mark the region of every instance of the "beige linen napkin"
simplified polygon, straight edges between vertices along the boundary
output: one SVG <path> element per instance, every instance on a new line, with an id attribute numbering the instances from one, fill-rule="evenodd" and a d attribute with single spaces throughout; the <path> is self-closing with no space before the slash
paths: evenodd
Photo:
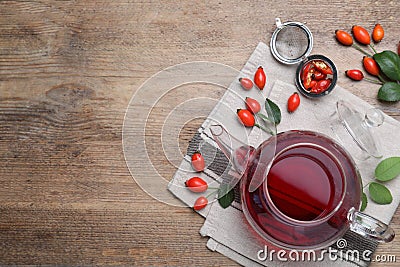
<path id="1" fill-rule="evenodd" d="M 250 76 L 260 64 L 264 66 L 267 74 L 267 86 L 263 93 L 270 93 L 269 97 L 279 105 L 282 111 L 282 121 L 278 128 L 278 132 L 294 129 L 301 129 L 317 131 L 337 139 L 330 128 L 336 100 L 343 99 L 350 102 L 363 112 L 372 107 L 367 103 L 337 85 L 331 95 L 317 100 L 312 100 L 302 97 L 299 109 L 294 113 L 290 114 L 286 112 L 286 101 L 290 94 L 296 91 L 293 85 L 295 67 L 283 65 L 277 62 L 272 58 L 268 48 L 263 42 L 259 44 L 241 72 L 241 76 Z M 347 261 L 340 259 L 334 261 L 326 257 L 323 261 L 313 262 L 286 262 L 275 259 L 259 260 L 257 253 L 265 247 L 266 243 L 255 237 L 255 233 L 248 225 L 241 210 L 240 199 L 239 196 L 228 209 L 222 209 L 218 203 L 213 203 L 199 213 L 207 218 L 200 232 L 204 236 L 210 237 L 207 245 L 209 249 L 219 252 L 246 266 L 367 266 L 370 262 L 353 260 Z M 188 154 L 182 162 L 181 167 L 176 173 L 169 186 L 169 190 L 177 197 L 191 207 L 198 196 L 182 188 L 183 183 L 194 174 L 183 171 L 190 166 L 190 155 L 200 147 L 211 152 L 206 160 L 209 164 L 207 169 L 199 175 L 212 184 L 222 176 L 227 176 L 228 161 L 216 147 L 213 141 L 210 137 L 209 126 L 216 121 L 222 122 L 225 127 L 237 137 L 244 140 L 248 137 L 254 146 L 261 142 L 260 138 L 252 141 L 252 137 L 257 136 L 254 132 L 248 132 L 238 123 L 237 119 L 228 107 L 236 108 L 243 104 L 241 97 L 248 96 L 251 92 L 244 92 L 237 81 L 233 81 L 230 87 L 189 144 Z M 389 223 L 399 203 L 400 179 L 394 179 L 386 185 L 391 189 L 394 199 L 390 205 L 381 206 L 370 202 L 365 212 L 385 222 Z M 362 252 L 367 249 L 373 252 L 376 246 L 376 242 L 371 242 L 354 234 L 348 233 L 345 237 L 347 243 L 345 249 L 355 249 Z M 385 114 L 385 124 L 375 129 L 377 136 L 384 136 L 389 133 L 393 136 L 400 136 L 400 123 Z M 374 169 L 378 161 L 372 158 L 365 161 L 356 161 L 365 185 L 373 179 Z M 394 143 L 389 139 L 381 139 L 380 143 L 384 155 L 383 158 L 398 155 L 400 150 L 400 143 Z"/>

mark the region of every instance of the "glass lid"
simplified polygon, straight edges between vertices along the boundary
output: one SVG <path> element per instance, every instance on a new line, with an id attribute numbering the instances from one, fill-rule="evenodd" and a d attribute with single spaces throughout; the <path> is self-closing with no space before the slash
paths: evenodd
<path id="1" fill-rule="evenodd" d="M 381 111 L 375 108 L 368 110 L 366 114 L 364 115 L 352 107 L 350 103 L 341 100 L 337 102 L 337 112 L 340 120 L 343 125 L 347 131 L 351 136 L 355 142 L 362 150 L 366 152 L 370 155 L 377 158 L 382 157 L 381 153 L 371 132 L 371 127 L 376 127 L 381 125 L 384 121 L 384 117 Z"/>
<path id="2" fill-rule="evenodd" d="M 313 44 L 313 39 L 311 31 L 303 24 L 298 22 L 291 22 L 281 23 L 280 19 L 276 17 L 276 30 L 273 32 L 270 43 L 271 52 L 276 59 L 282 63 L 287 64 L 295 64 L 300 62 L 304 60 L 311 52 Z"/>

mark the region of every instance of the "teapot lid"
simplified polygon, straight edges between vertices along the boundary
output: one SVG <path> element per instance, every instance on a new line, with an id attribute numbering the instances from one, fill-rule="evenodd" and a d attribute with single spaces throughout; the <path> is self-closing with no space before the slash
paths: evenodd
<path id="1" fill-rule="evenodd" d="M 367 111 L 367 112 L 363 117 L 363 114 L 353 108 L 349 102 L 341 100 L 338 101 L 336 106 L 338 115 L 341 122 L 347 131 L 351 136 L 356 144 L 364 151 L 370 155 L 378 158 L 382 156 L 380 152 L 373 136 L 371 132 L 371 128 L 379 126 L 383 123 L 384 118 L 382 112 L 379 110 L 374 108 Z"/>
<path id="2" fill-rule="evenodd" d="M 305 59 L 306 57 L 310 55 L 313 45 L 313 37 L 311 32 L 308 27 L 303 24 L 299 22 L 289 22 L 281 23 L 280 19 L 276 17 L 276 25 L 277 27 L 273 33 L 271 38 L 270 45 L 272 55 L 280 62 L 286 64 L 294 64 L 299 63 Z"/>

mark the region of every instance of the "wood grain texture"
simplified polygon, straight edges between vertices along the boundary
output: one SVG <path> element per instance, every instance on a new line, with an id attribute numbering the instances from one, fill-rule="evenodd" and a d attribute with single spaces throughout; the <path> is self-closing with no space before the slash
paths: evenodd
<path id="1" fill-rule="evenodd" d="M 174 266 L 236 266 L 233 261 L 206 248 L 206 239 L 197 234 L 204 220 L 188 209 L 168 206 L 149 197 L 133 180 L 125 164 L 121 141 L 121 134 L 125 111 L 134 92 L 152 75 L 169 66 L 187 61 L 202 60 L 219 62 L 240 70 L 259 41 L 269 42 L 274 26 L 275 17 L 307 23 L 314 35 L 314 54 L 321 53 L 333 59 L 339 70 L 339 84 L 395 118 L 400 120 L 400 103 L 389 104 L 376 101 L 378 86 L 365 82 L 358 83 L 347 80 L 344 76 L 345 69 L 361 68 L 361 54 L 353 49 L 339 46 L 333 37 L 335 29 L 350 30 L 352 25 L 358 24 L 371 29 L 377 21 L 385 27 L 385 38 L 376 48 L 395 50 L 400 37 L 399 8 L 397 1 L 330 1 L 325 3 L 295 0 L 286 3 L 265 1 L 182 1 L 135 1 L 0 1 L 0 261 L 0 265 L 97 265 Z M 164 177 L 171 177 L 176 169 L 163 156 L 160 147 L 161 128 L 166 114 L 175 104 L 189 96 L 183 92 L 196 93 L 196 88 L 188 86 L 179 91 L 174 101 L 161 101 L 151 114 L 151 122 L 146 130 L 149 151 L 159 163 L 157 167 Z M 179 134 L 179 140 L 169 145 L 180 145 L 181 151 L 203 120 L 197 119 L 187 123 Z M 392 254 L 400 261 L 400 238 L 391 243 L 380 245 L 376 254 Z M 198 87 L 218 100 L 223 90 Z M 391 223 L 400 236 L 400 214 L 398 210 Z M 370 266 L 398 266 L 398 263 L 374 263 Z"/>

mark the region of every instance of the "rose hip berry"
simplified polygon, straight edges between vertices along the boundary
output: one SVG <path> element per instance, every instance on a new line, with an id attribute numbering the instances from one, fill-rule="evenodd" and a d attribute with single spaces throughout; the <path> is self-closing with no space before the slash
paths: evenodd
<path id="1" fill-rule="evenodd" d="M 314 73 L 312 75 L 312 79 L 317 81 L 320 80 L 325 79 L 327 75 L 328 74 L 325 74 L 319 71 L 314 71 Z"/>
<path id="2" fill-rule="evenodd" d="M 251 127 L 255 125 L 255 120 L 254 116 L 249 110 L 245 109 L 238 109 L 237 112 L 238 117 L 240 121 L 241 121 L 243 125 L 247 127 Z"/>
<path id="3" fill-rule="evenodd" d="M 292 113 L 293 112 L 299 107 L 300 103 L 300 98 L 298 93 L 296 92 L 295 91 L 288 99 L 287 104 L 287 108 L 288 112 Z"/>
<path id="4" fill-rule="evenodd" d="M 332 69 L 323 61 L 321 60 L 316 60 L 314 61 L 313 62 L 313 63 L 316 69 L 322 73 L 326 75 L 330 74 L 331 76 L 333 73 Z"/>
<path id="5" fill-rule="evenodd" d="M 379 67 L 375 60 L 373 58 L 366 56 L 364 56 L 363 59 L 363 65 L 366 71 L 370 74 L 374 76 L 378 76 L 380 72 Z"/>
<path id="6" fill-rule="evenodd" d="M 361 81 L 364 77 L 363 72 L 361 70 L 355 69 L 351 69 L 353 70 L 346 70 L 345 72 L 346 76 L 353 80 L 357 81 Z"/>
<path id="7" fill-rule="evenodd" d="M 339 42 L 344 45 L 347 46 L 351 46 L 353 44 L 353 40 L 352 36 L 348 33 L 342 30 L 336 30 L 335 32 L 335 36 L 338 41 Z"/>
<path id="8" fill-rule="evenodd" d="M 357 41 L 358 42 L 365 45 L 369 45 L 371 41 L 370 35 L 369 35 L 368 31 L 364 28 L 360 26 L 356 25 L 355 24 L 352 28 L 352 32 L 354 37 Z"/>
<path id="9" fill-rule="evenodd" d="M 202 196 L 198 197 L 194 204 L 193 209 L 197 211 L 204 209 L 207 205 L 208 203 L 208 199 L 206 197 Z"/>
<path id="10" fill-rule="evenodd" d="M 377 43 L 381 41 L 383 39 L 384 35 L 384 31 L 383 27 L 379 24 L 376 24 L 373 30 L 372 34 L 372 38 L 375 43 Z"/>
<path id="11" fill-rule="evenodd" d="M 250 79 L 246 78 L 239 78 L 239 81 L 243 89 L 248 90 L 249 90 L 253 87 L 253 83 Z"/>
<path id="12" fill-rule="evenodd" d="M 245 100 L 246 108 L 249 110 L 254 114 L 258 113 L 261 109 L 261 106 L 258 101 L 252 98 L 248 97 L 247 96 Z"/>
<path id="13" fill-rule="evenodd" d="M 319 94 L 327 90 L 331 84 L 332 80 L 332 79 L 328 78 L 330 79 L 326 79 L 318 81 L 317 85 L 316 86 L 316 93 Z"/>
<path id="14" fill-rule="evenodd" d="M 191 191 L 196 193 L 200 193 L 205 191 L 208 189 L 208 185 L 206 181 L 199 177 L 193 177 L 191 178 L 185 182 L 185 186 Z"/>
<path id="15" fill-rule="evenodd" d="M 266 83 L 266 76 L 264 71 L 262 67 L 260 65 L 257 70 L 254 76 L 254 79 L 253 79 L 256 86 L 261 90 L 263 90 Z"/>
<path id="16" fill-rule="evenodd" d="M 200 152 L 196 152 L 192 155 L 191 160 L 191 162 L 193 169 L 199 172 L 204 170 L 205 168 L 205 163 L 204 158 Z"/>

